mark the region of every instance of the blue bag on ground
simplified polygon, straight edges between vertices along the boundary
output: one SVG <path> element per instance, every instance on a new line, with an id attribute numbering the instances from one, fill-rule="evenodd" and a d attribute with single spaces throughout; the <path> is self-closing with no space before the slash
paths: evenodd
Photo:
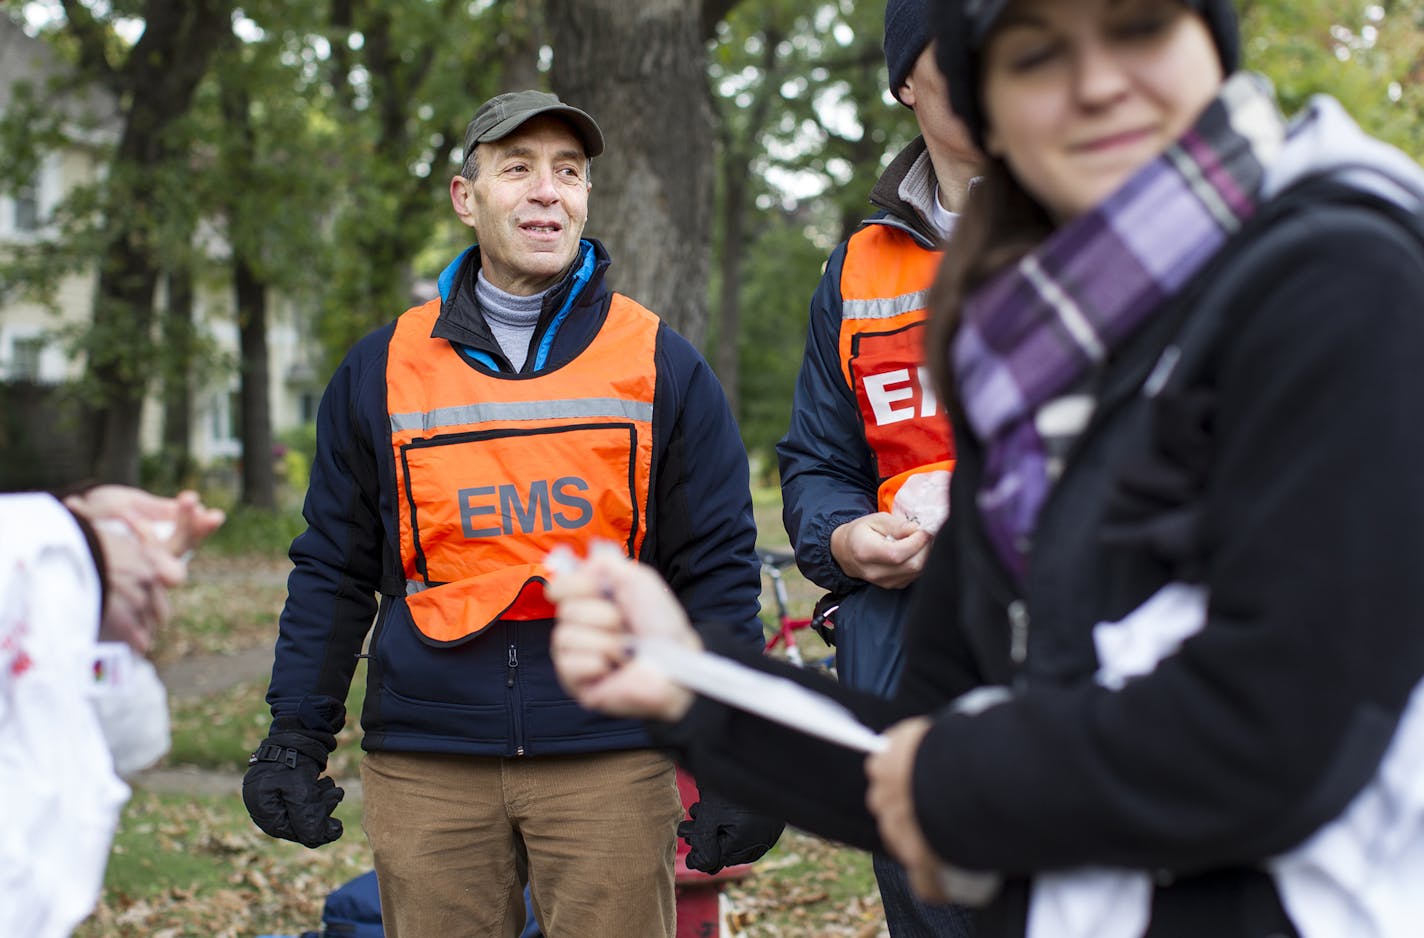
<path id="1" fill-rule="evenodd" d="M 380 902 L 376 876 L 374 870 L 359 876 L 330 893 L 326 899 L 322 919 L 324 929 L 322 933 L 323 938 L 385 938 L 381 921 Z"/>
<path id="2" fill-rule="evenodd" d="M 374 870 L 359 876 L 333 891 L 326 899 L 322 918 L 323 929 L 319 938 L 385 938 L 381 921 L 380 902 L 376 875 Z M 520 938 L 540 938 L 541 934 L 533 915 L 527 888 L 525 894 L 527 924 Z M 318 938 L 314 933 L 306 933 L 301 938 Z"/>

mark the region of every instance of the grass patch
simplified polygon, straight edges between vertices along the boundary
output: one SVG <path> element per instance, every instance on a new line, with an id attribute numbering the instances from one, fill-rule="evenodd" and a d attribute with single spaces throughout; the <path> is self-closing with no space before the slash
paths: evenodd
<path id="1" fill-rule="evenodd" d="M 239 797 L 219 798 L 137 792 L 124 809 L 106 873 L 104 894 L 97 910 L 74 934 L 76 938 L 243 938 L 263 933 L 291 933 L 320 927 L 321 906 L 328 892 L 371 867 L 370 853 L 360 832 L 360 805 L 341 805 L 336 812 L 348 829 L 342 840 L 316 851 L 268 838 L 251 824 Z"/>
<path id="2" fill-rule="evenodd" d="M 269 511 L 240 505 L 228 510 L 226 522 L 203 544 L 202 552 L 229 556 L 258 554 L 279 556 L 285 555 L 293 539 L 305 529 L 305 522 L 298 510 Z"/>
<path id="3" fill-rule="evenodd" d="M 270 710 L 265 700 L 267 681 L 244 683 L 207 697 L 174 701 L 170 708 L 172 746 L 164 764 L 192 766 L 206 769 L 244 771 L 248 754 L 265 735 L 270 721 Z M 361 755 L 359 717 L 366 690 L 365 660 L 358 664 L 346 701 L 347 723 L 337 738 L 338 745 L 329 762 L 328 771 L 338 780 L 357 777 Z"/>
<path id="4" fill-rule="evenodd" d="M 265 700 L 266 681 L 243 684 L 209 697 L 174 701 L 170 707 L 172 746 L 166 760 L 167 765 L 187 765 L 206 769 L 244 771 L 247 756 L 266 734 L 270 716 Z"/>

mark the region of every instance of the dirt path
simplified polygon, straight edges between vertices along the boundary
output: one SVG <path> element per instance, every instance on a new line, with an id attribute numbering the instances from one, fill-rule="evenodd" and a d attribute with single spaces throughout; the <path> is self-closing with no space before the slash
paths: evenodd
<path id="1" fill-rule="evenodd" d="M 271 643 L 230 654 L 196 655 L 181 659 L 160 669 L 160 676 L 172 700 L 199 698 L 215 694 L 241 683 L 247 683 L 267 678 L 271 674 L 273 651 Z"/>
<path id="2" fill-rule="evenodd" d="M 271 673 L 273 651 L 270 643 L 228 654 L 193 655 L 174 662 L 160 669 L 160 676 L 172 701 L 207 697 L 237 685 L 266 679 Z M 192 794 L 218 797 L 238 794 L 241 790 L 242 772 L 209 770 L 188 766 L 161 766 L 138 774 L 129 780 L 134 787 L 165 794 Z M 361 791 L 359 778 L 341 780 L 348 802 L 360 800 Z"/>
<path id="3" fill-rule="evenodd" d="M 240 683 L 258 680 L 270 674 L 272 655 L 271 646 L 266 646 L 228 654 L 196 655 L 184 658 L 160 669 L 160 677 L 168 691 L 170 702 L 203 697 L 218 693 Z M 136 774 L 129 781 L 134 787 L 165 794 L 192 794 L 212 796 L 225 796 L 241 792 L 241 772 L 206 770 L 188 766 L 161 767 Z"/>

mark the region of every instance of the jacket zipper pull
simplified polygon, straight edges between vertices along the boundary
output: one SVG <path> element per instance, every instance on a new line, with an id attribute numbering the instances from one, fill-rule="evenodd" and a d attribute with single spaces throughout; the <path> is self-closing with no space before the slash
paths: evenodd
<path id="1" fill-rule="evenodd" d="M 1026 661 L 1028 649 L 1029 625 L 1029 619 L 1025 602 L 1021 599 L 1015 599 L 1007 608 L 1010 627 L 1010 636 L 1011 640 L 1010 651 L 1011 659 L 1016 667 L 1022 667 Z"/>
<path id="2" fill-rule="evenodd" d="M 511 644 L 508 648 L 507 665 L 508 669 L 507 678 L 507 687 L 513 688 L 515 681 L 515 673 L 518 666 L 516 646 Z"/>

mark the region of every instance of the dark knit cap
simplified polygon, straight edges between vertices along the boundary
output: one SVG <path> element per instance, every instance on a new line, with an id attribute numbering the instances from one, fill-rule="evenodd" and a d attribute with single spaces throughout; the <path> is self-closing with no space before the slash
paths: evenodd
<path id="1" fill-rule="evenodd" d="M 899 90 L 912 70 L 916 61 L 929 42 L 930 32 L 928 13 L 925 0 L 887 0 L 884 18 L 884 37 L 883 41 L 890 92 L 899 101 Z"/>
<path id="2" fill-rule="evenodd" d="M 966 124 L 978 145 L 984 147 L 985 123 L 981 105 L 980 68 L 980 52 L 988 35 L 1010 0 L 943 0 L 933 5 L 930 27 L 931 35 L 937 40 L 936 59 L 947 80 L 953 112 Z M 1240 42 L 1237 18 L 1232 0 L 1180 0 L 1187 6 L 1199 14 L 1206 23 L 1226 74 L 1234 73 L 1239 66 Z"/>

